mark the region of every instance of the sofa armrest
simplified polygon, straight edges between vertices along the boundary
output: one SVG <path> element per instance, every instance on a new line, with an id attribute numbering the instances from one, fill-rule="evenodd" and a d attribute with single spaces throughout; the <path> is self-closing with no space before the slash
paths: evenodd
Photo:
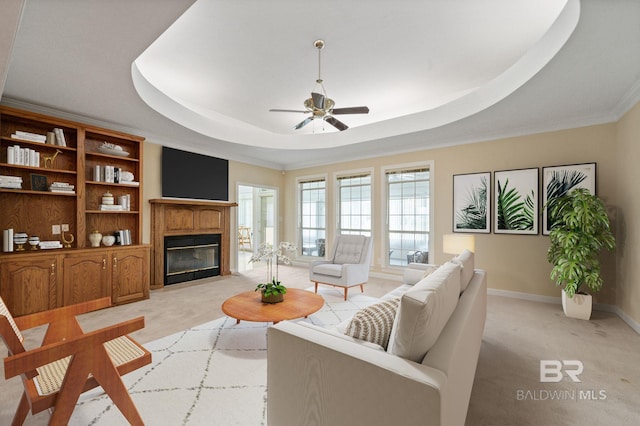
<path id="1" fill-rule="evenodd" d="M 397 424 L 400 419 L 403 425 L 441 424 L 441 392 L 446 383 L 446 376 L 436 369 L 401 358 L 394 355 L 344 340 L 339 337 L 291 322 L 284 321 L 268 329 L 267 377 L 268 381 L 268 423 L 279 426 L 307 424 L 330 425 L 360 425 Z"/>

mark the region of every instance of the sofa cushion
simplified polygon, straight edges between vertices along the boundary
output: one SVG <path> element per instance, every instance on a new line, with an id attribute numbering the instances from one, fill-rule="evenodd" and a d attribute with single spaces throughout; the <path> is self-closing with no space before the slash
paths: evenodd
<path id="1" fill-rule="evenodd" d="M 462 253 L 451 260 L 450 262 L 456 263 L 460 265 L 461 269 L 461 274 L 460 293 L 464 292 L 472 278 L 474 273 L 474 253 L 466 249 Z"/>
<path id="2" fill-rule="evenodd" d="M 403 279 L 403 283 L 413 285 L 415 284 L 436 270 L 439 267 L 435 265 L 425 265 L 419 269 L 411 264 L 404 270 Z"/>
<path id="3" fill-rule="evenodd" d="M 339 264 L 356 264 L 360 263 L 361 257 L 364 251 L 365 240 L 366 242 L 365 236 L 359 235 L 341 235 L 335 250 L 334 258 L 333 262 Z"/>
<path id="4" fill-rule="evenodd" d="M 376 303 L 358 311 L 351 320 L 346 330 L 345 334 L 358 339 L 374 343 L 386 349 L 389 341 L 389 337 L 391 332 L 399 303 L 399 298 L 395 298 Z"/>
<path id="5" fill-rule="evenodd" d="M 435 343 L 454 310 L 457 304 L 460 292 L 460 266 L 455 263 L 448 262 L 419 282 L 412 288 L 403 294 L 393 326 L 387 351 L 404 358 L 417 362 L 421 362 L 425 355 Z"/>

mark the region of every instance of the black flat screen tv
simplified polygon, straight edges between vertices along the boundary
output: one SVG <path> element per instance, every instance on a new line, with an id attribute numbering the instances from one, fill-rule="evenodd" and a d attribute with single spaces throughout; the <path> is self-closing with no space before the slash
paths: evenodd
<path id="1" fill-rule="evenodd" d="M 162 147 L 162 196 L 165 197 L 228 201 L 228 160 L 180 150 L 167 147 Z"/>

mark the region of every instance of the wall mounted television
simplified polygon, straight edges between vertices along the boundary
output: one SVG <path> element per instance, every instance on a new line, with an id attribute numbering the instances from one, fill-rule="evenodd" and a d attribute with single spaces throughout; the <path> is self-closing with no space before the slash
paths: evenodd
<path id="1" fill-rule="evenodd" d="M 163 146 L 162 151 L 162 197 L 200 199 L 222 201 L 228 201 L 228 160 L 180 150 Z"/>

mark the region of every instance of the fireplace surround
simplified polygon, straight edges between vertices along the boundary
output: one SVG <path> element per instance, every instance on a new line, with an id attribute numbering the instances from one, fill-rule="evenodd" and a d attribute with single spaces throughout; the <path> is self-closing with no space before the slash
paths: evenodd
<path id="1" fill-rule="evenodd" d="M 217 201 L 165 198 L 149 200 L 151 207 L 151 243 L 152 247 L 151 266 L 151 289 L 161 288 L 175 279 L 166 280 L 168 270 L 166 265 L 165 244 L 167 237 L 171 242 L 176 236 L 178 240 L 214 235 L 218 235 L 219 240 L 217 248 L 218 265 L 217 274 L 222 276 L 230 274 L 230 246 L 231 236 L 230 225 L 231 207 L 236 207 L 237 203 Z M 200 269 L 198 258 L 211 255 L 212 246 L 185 253 L 180 262 L 189 264 L 189 256 L 195 257 L 185 269 Z M 202 271 L 191 271 L 189 279 L 197 279 L 202 278 Z M 206 267 L 209 274 L 213 270 Z M 175 272 L 171 266 L 171 275 Z"/>
<path id="2" fill-rule="evenodd" d="M 220 234 L 203 234 L 199 235 L 165 236 L 164 253 L 164 260 L 165 268 L 164 285 L 172 284 L 220 275 L 220 269 Z"/>

